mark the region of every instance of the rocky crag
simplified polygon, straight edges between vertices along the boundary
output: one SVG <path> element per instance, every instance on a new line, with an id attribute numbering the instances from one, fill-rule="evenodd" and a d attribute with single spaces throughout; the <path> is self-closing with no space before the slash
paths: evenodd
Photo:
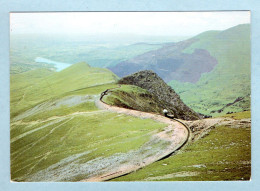
<path id="1" fill-rule="evenodd" d="M 124 84 L 133 85 L 143 88 L 141 89 L 145 89 L 151 94 L 158 99 L 158 104 L 160 108 L 168 110 L 170 114 L 172 114 L 177 118 L 187 120 L 196 120 L 202 118 L 202 116 L 194 111 L 185 104 L 183 102 L 180 98 L 180 96 L 169 86 L 154 72 L 150 70 L 144 70 L 130 75 L 123 78 L 118 81 L 119 84 Z"/>

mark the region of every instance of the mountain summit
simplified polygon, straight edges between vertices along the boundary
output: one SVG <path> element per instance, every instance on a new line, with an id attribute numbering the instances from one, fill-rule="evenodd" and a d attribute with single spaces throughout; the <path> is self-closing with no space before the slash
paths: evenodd
<path id="1" fill-rule="evenodd" d="M 143 89 L 147 90 L 150 94 L 158 99 L 158 105 L 160 105 L 161 110 L 166 109 L 177 118 L 188 120 L 195 120 L 201 118 L 199 114 L 195 112 L 183 103 L 178 94 L 176 94 L 174 90 L 169 86 L 154 72 L 150 70 L 145 70 L 130 75 L 123 78 L 119 80 L 118 84 L 125 84 L 138 86 Z"/>

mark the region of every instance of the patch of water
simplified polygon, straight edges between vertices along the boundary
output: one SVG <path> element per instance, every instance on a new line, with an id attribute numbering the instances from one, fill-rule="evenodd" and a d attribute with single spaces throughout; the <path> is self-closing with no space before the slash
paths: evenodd
<path id="1" fill-rule="evenodd" d="M 67 63 L 59 62 L 48 59 L 40 57 L 36 57 L 38 58 L 35 58 L 35 62 L 40 63 L 50 64 L 54 65 L 54 67 L 58 70 L 56 71 L 60 71 L 72 65 L 69 63 Z"/>

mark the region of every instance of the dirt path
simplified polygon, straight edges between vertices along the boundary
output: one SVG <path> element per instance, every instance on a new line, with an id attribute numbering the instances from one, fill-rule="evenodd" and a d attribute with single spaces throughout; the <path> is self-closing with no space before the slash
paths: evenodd
<path id="1" fill-rule="evenodd" d="M 128 109 L 112 106 L 107 104 L 102 101 L 103 94 L 102 98 L 96 102 L 97 107 L 103 110 L 107 110 L 107 111 L 125 114 L 140 118 L 146 119 L 146 118 L 150 119 L 167 124 L 169 125 L 163 129 L 164 130 L 153 135 L 151 139 L 160 140 L 169 142 L 169 145 L 165 146 L 165 148 L 159 152 L 151 156 L 149 156 L 143 159 L 142 162 L 136 163 L 125 163 L 103 174 L 91 177 L 92 178 L 85 179 L 80 181 L 84 182 L 88 181 L 92 182 L 97 181 L 103 181 L 118 177 L 129 173 L 137 170 L 152 163 L 161 159 L 171 154 L 175 151 L 179 149 L 188 141 L 189 137 L 189 131 L 187 127 L 180 122 L 172 120 L 163 116 L 151 113 L 148 113 L 140 111 Z"/>

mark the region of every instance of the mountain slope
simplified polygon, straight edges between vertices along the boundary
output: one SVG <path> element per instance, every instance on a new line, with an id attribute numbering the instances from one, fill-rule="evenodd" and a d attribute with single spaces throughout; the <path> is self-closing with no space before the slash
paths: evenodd
<path id="1" fill-rule="evenodd" d="M 162 114 L 162 109 L 166 109 L 177 118 L 189 120 L 193 120 L 201 118 L 198 114 L 184 104 L 180 98 L 170 86 L 169 86 L 155 73 L 153 71 L 145 70 L 146 71 L 141 71 L 125 77 L 118 81 L 119 84 L 126 84 L 138 86 L 143 89 L 143 94 L 139 92 L 139 96 L 144 97 L 142 100 L 150 104 L 150 108 L 155 108 L 151 110 L 161 114 Z M 137 105 L 132 105 L 132 109 L 138 109 L 142 111 L 146 111 L 146 109 Z M 129 94 L 124 100 L 130 99 L 131 94 Z M 149 93 L 145 92 L 144 90 L 148 91 Z M 141 105 L 144 106 L 144 104 Z"/>
<path id="2" fill-rule="evenodd" d="M 168 83 L 180 94 L 180 97 L 193 109 L 204 114 L 218 115 L 229 112 L 236 112 L 250 109 L 250 96 L 251 92 L 250 83 L 251 74 L 250 69 L 250 25 L 240 25 L 224 31 L 216 32 L 212 35 L 207 35 L 207 32 L 196 37 L 197 41 L 183 51 L 190 54 L 198 48 L 203 49 L 207 49 L 213 57 L 214 56 L 218 61 L 218 65 L 209 73 L 204 73 L 196 84 L 186 83 L 181 83 L 175 80 Z"/>
<path id="3" fill-rule="evenodd" d="M 62 94 L 66 92 L 97 85 L 111 83 L 115 82 L 118 78 L 117 76 L 107 69 L 96 68 L 90 67 L 87 63 L 82 62 L 73 65 L 59 72 L 55 72 L 50 75 L 34 80 L 27 73 L 12 75 L 11 80 L 11 115 L 13 116 L 18 114 L 19 112 L 29 108 L 36 104 L 41 102 L 44 100 L 55 97 Z M 30 75 L 34 72 L 38 73 L 38 69 L 34 71 L 29 71 Z M 19 86 L 21 88 L 16 88 L 18 83 L 23 84 Z"/>
<path id="4" fill-rule="evenodd" d="M 200 34 L 190 39 L 161 48 L 135 57 L 129 60 L 122 62 L 115 66 L 110 68 L 114 73 L 121 77 L 141 70 L 150 69 L 154 71 L 170 85 L 172 86 L 186 104 L 197 112 L 209 115 L 221 115 L 230 112 L 236 112 L 250 109 L 250 55 L 250 24 L 242 24 L 223 31 L 208 31 Z"/>
<path id="5" fill-rule="evenodd" d="M 109 172 L 121 165 L 142 161 L 150 156 L 156 155 L 164 150 L 165 146 L 170 145 L 171 142 L 164 139 L 154 138 L 156 134 L 164 130 L 167 124 L 148 119 L 144 119 L 123 114 L 113 113 L 98 109 L 95 103 L 100 98 L 100 93 L 107 89 L 116 87 L 117 76 L 106 69 L 98 68 L 93 68 L 83 62 L 72 66 L 60 72 L 42 71 L 36 70 L 17 75 L 12 75 L 11 86 L 11 101 L 10 144 L 11 177 L 12 181 L 24 181 L 28 182 L 39 181 L 78 181 Z"/>
<path id="6" fill-rule="evenodd" d="M 108 104 L 129 109 L 132 109 L 140 111 L 157 113 L 161 114 L 163 106 L 160 100 L 155 96 L 146 90 L 134 85 L 121 85 L 121 86 L 109 91 L 107 95 L 103 97 L 103 101 Z"/>
<path id="7" fill-rule="evenodd" d="M 250 116 L 249 112 L 243 112 L 232 115 L 236 119 L 234 120 L 230 119 L 228 115 L 226 116 L 222 120 L 226 122 L 230 120 L 230 124 L 223 125 L 223 122 L 217 122 L 215 123 L 211 120 L 216 120 L 221 118 L 206 119 L 192 122 L 190 126 L 193 133 L 195 124 L 198 124 L 197 128 L 204 132 L 204 136 L 196 140 L 192 138 L 192 140 L 188 145 L 175 155 L 147 166 L 133 173 L 113 179 L 112 181 L 204 181 L 237 180 L 241 181 L 250 180 L 251 176 L 251 130 L 250 126 L 251 124 L 248 119 Z M 205 131 L 206 124 L 210 125 L 213 129 L 210 131 Z"/>

